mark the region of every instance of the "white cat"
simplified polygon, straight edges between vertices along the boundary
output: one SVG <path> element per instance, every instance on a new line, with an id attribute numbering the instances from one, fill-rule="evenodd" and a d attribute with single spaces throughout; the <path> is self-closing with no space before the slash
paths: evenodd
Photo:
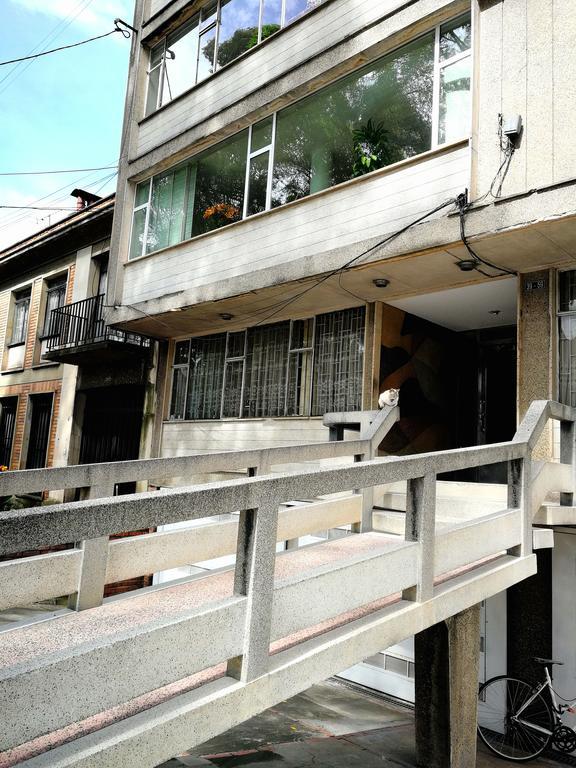
<path id="1" fill-rule="evenodd" d="M 393 407 L 397 405 L 399 401 L 399 396 L 400 390 L 392 388 L 387 390 L 380 394 L 378 401 L 378 405 L 381 409 L 387 406 Z"/>

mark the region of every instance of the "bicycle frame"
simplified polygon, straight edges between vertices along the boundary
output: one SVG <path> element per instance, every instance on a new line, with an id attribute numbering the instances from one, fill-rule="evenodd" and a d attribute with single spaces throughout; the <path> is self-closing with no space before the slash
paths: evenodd
<path id="1" fill-rule="evenodd" d="M 552 685 L 552 679 L 546 666 L 545 671 L 546 680 L 535 688 L 532 695 L 511 719 L 527 728 L 531 729 L 550 736 L 552 735 L 552 731 L 523 719 L 521 717 L 522 712 L 526 710 L 541 692 L 548 687 L 552 703 L 552 708 L 555 718 L 556 725 L 561 722 L 560 716 L 565 711 L 573 707 L 576 701 L 566 705 L 559 705 L 556 698 Z"/>

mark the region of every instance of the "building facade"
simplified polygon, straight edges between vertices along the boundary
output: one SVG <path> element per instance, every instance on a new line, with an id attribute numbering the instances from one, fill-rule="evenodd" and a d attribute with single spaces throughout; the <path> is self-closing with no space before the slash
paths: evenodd
<path id="1" fill-rule="evenodd" d="M 103 200 L 81 190 L 73 190 L 78 202 L 77 211 L 63 220 L 4 250 L 0 255 L 0 346 L 2 357 L 0 375 L 0 416 L 1 464 L 7 469 L 28 469 L 138 458 L 146 443 L 146 420 L 143 416 L 147 381 L 153 366 L 153 348 L 150 339 L 106 328 L 103 316 L 114 201 L 114 195 Z M 31 489 L 31 493 L 15 500 L 2 499 L 2 504 L 35 505 L 49 495 L 42 489 Z M 144 585 L 148 578 L 108 587 L 108 594 Z M 63 492 L 51 492 L 49 501 L 63 500 Z M 70 500 L 83 497 L 83 488 L 70 493 Z M 119 486 L 113 492 L 122 493 L 132 489 Z"/>
<path id="2" fill-rule="evenodd" d="M 379 391 L 400 388 L 401 421 L 381 450 L 399 454 L 508 440 L 533 398 L 555 398 L 575 406 L 573 381 L 576 153 L 571 138 L 576 122 L 573 101 L 576 21 L 569 0 L 424 0 L 369 3 L 356 0 L 221 0 L 208 2 L 138 0 L 111 250 L 107 320 L 116 328 L 161 339 L 152 452 L 165 457 L 206 450 L 279 445 L 326 439 L 321 417 L 327 412 L 376 408 Z M 576 615 L 566 609 L 565 577 L 576 548 L 572 528 L 557 530 L 554 554 L 542 554 L 539 576 L 485 608 L 486 675 L 504 668 L 525 670 L 531 653 L 560 655 L 567 661 L 566 692 L 576 680 L 576 665 L 565 646 L 576 630 Z M 446 480 L 491 484 L 504 480 L 503 467 L 492 466 Z M 405 664 L 386 668 L 409 686 L 412 658 L 409 646 L 389 655 Z M 543 458 L 558 457 L 559 436 L 551 431 L 539 446 Z"/>

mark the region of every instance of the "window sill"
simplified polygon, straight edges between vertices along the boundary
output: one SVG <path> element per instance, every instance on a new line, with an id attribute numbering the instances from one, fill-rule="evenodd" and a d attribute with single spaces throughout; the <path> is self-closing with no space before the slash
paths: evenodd
<path id="1" fill-rule="evenodd" d="M 361 185 L 366 181 L 393 174 L 398 170 L 425 162 L 431 159 L 467 146 L 470 141 L 469 136 L 465 138 L 440 146 L 356 178 L 350 179 L 341 183 L 301 198 L 250 216 L 212 231 L 200 234 L 174 244 L 134 258 L 123 263 L 123 267 L 127 268 L 131 265 L 167 253 L 173 253 L 179 248 L 204 239 L 217 236 L 223 231 L 230 231 L 235 227 L 245 226 L 254 221 L 259 221 L 266 217 L 278 216 L 282 211 L 288 210 L 294 207 L 304 205 L 309 201 L 335 194 L 344 189 Z"/>
<path id="2" fill-rule="evenodd" d="M 20 373 L 24 372 L 25 368 L 21 367 L 17 368 L 7 369 L 0 371 L 0 375 L 4 376 L 9 374 Z"/>
<path id="3" fill-rule="evenodd" d="M 33 370 L 47 368 L 52 368 L 59 367 L 60 363 L 51 361 L 45 361 L 47 362 L 42 362 L 33 364 L 31 367 Z"/>
<path id="4" fill-rule="evenodd" d="M 24 339 L 24 341 L 16 342 L 11 342 L 6 344 L 6 348 L 10 349 L 13 348 L 23 346 L 27 343 L 26 342 Z"/>

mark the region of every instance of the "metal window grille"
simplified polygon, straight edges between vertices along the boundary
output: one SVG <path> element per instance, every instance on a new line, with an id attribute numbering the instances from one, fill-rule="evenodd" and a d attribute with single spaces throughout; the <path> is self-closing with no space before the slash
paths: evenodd
<path id="1" fill-rule="evenodd" d="M 246 376 L 245 393 L 243 407 L 243 415 L 249 417 L 271 417 L 284 415 L 285 407 L 286 374 L 289 345 L 290 321 L 281 323 L 248 329 Z"/>
<path id="2" fill-rule="evenodd" d="M 328 412 L 337 411 L 360 410 L 362 402 L 362 390 L 364 347 L 365 310 L 363 307 L 328 314 L 317 317 L 314 350 L 314 371 L 313 382 L 312 415 L 322 415 Z"/>
<path id="3" fill-rule="evenodd" d="M 11 458 L 12 449 L 18 399 L 17 397 L 0 398 L 1 413 L 0 418 L 0 464 L 9 467 Z"/>
<path id="4" fill-rule="evenodd" d="M 46 463 L 47 452 L 52 410 L 52 394 L 30 395 L 30 407 L 31 411 L 30 420 L 29 440 L 27 453 L 26 464 L 27 469 L 44 467 Z"/>
<path id="5" fill-rule="evenodd" d="M 576 270 L 559 273 L 559 302 L 558 325 L 559 363 L 559 400 L 571 406 L 576 405 Z"/>
<path id="6" fill-rule="evenodd" d="M 192 339 L 190 343 L 190 357 L 187 398 L 186 419 L 219 419 L 221 414 L 221 404 L 226 344 L 226 333 L 213 336 Z"/>
<path id="7" fill-rule="evenodd" d="M 222 417 L 241 417 L 245 370 L 245 359 L 246 331 L 228 334 L 223 388 L 221 413 Z"/>

